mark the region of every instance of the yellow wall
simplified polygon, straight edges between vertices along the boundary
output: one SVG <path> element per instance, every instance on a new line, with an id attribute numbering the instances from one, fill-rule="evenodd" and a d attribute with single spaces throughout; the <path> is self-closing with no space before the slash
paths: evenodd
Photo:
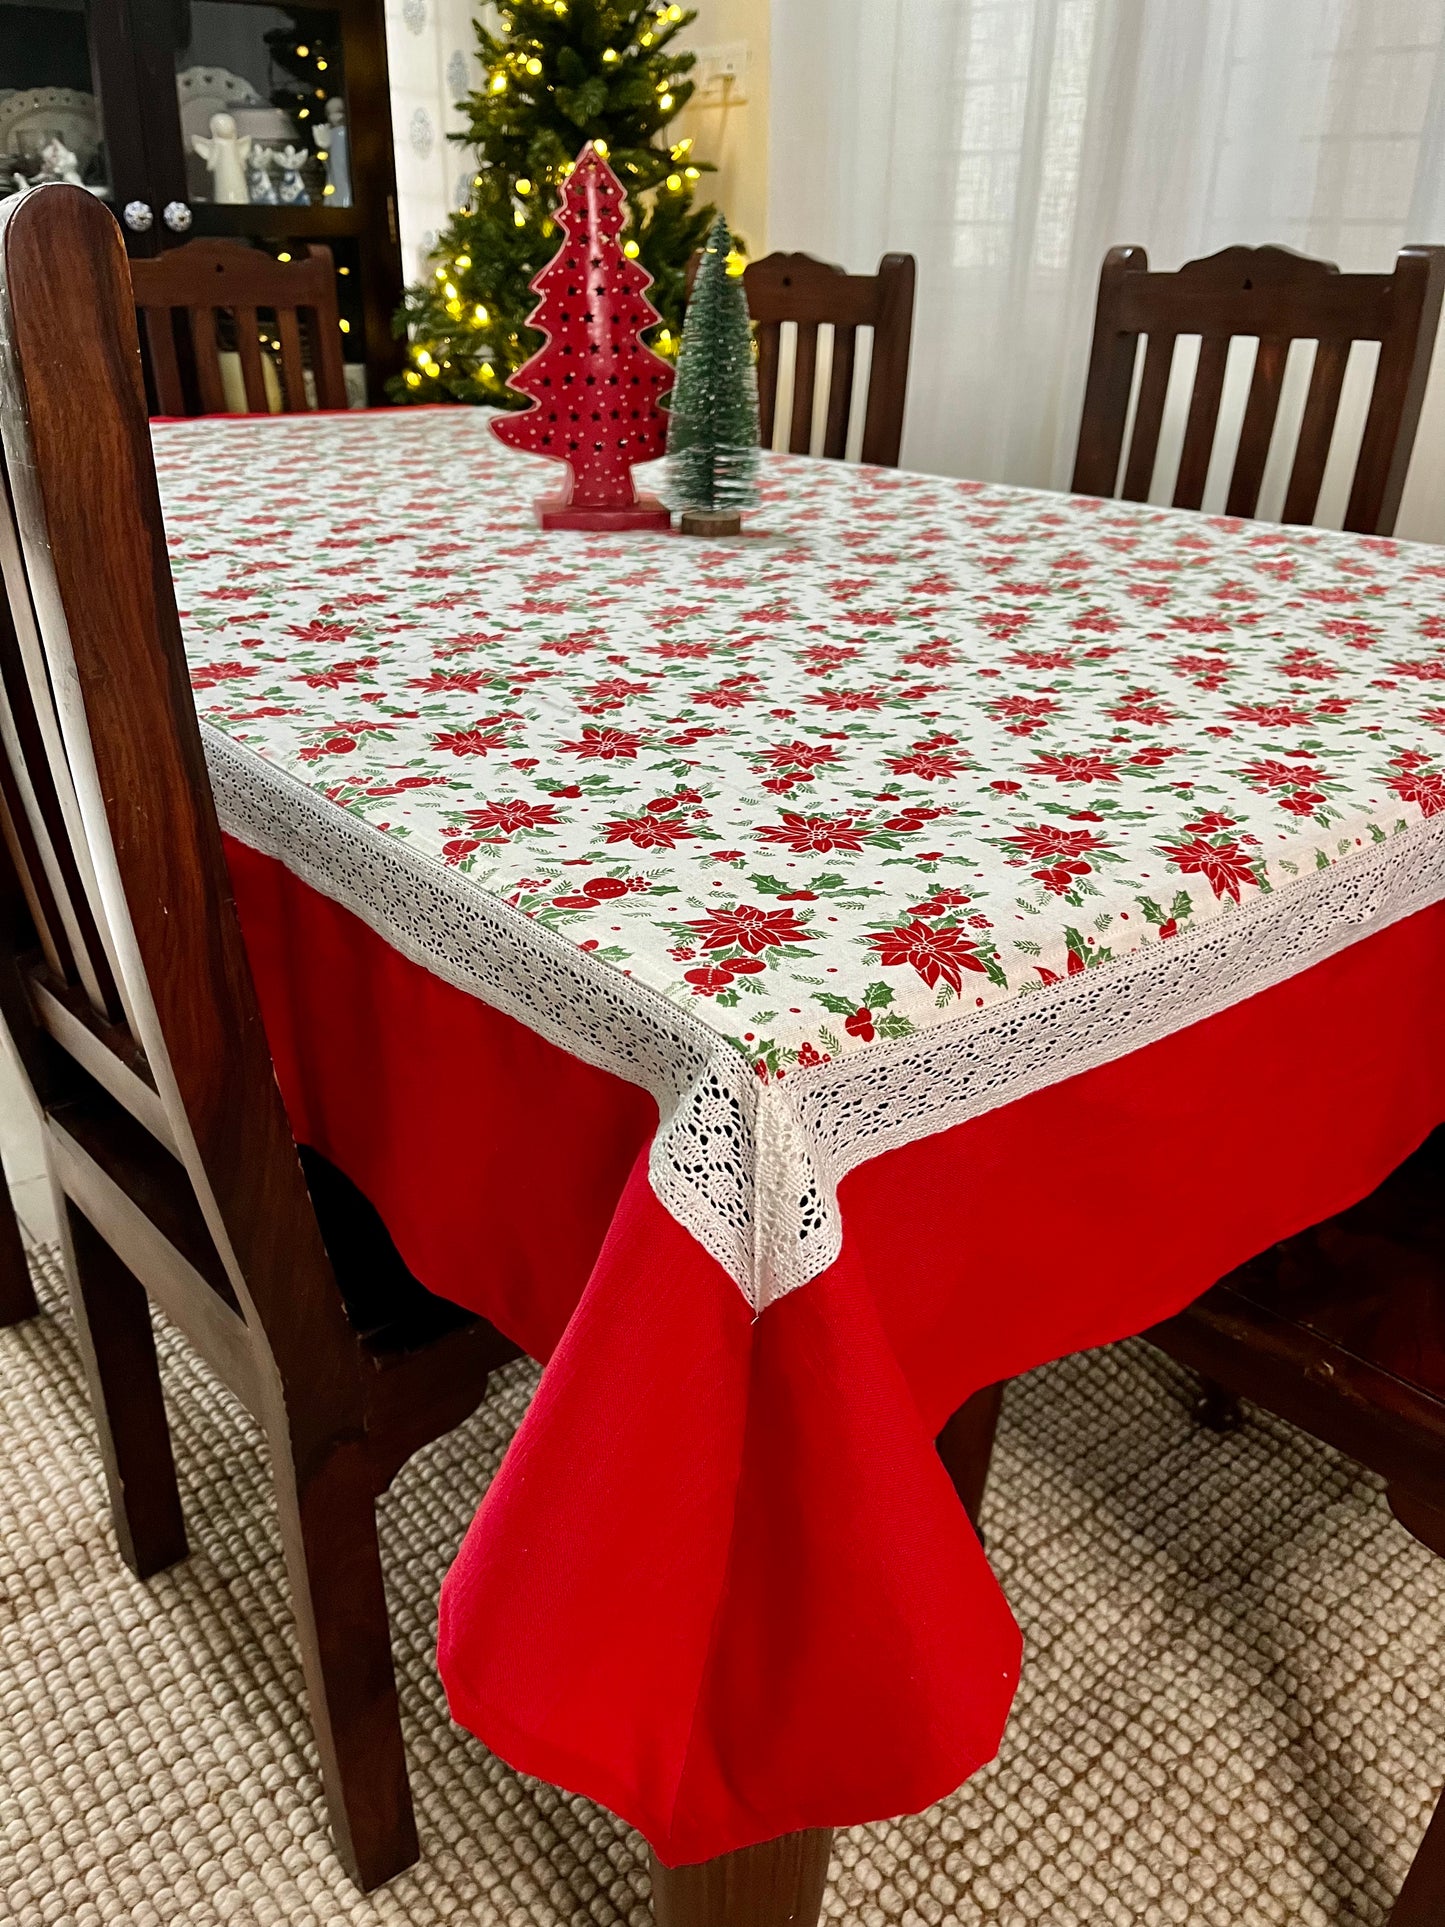
<path id="1" fill-rule="evenodd" d="M 678 135 L 693 137 L 699 157 L 716 165 L 717 173 L 704 178 L 703 192 L 721 208 L 754 257 L 767 252 L 770 0 L 693 0 L 698 16 L 677 43 L 693 50 L 745 42 L 751 52 L 743 99 L 715 105 L 704 101 L 699 92 L 673 125 Z"/>

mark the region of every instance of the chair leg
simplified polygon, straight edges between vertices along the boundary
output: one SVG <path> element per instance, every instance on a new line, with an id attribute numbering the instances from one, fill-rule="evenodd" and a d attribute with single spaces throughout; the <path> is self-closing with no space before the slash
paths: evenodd
<path id="1" fill-rule="evenodd" d="M 1199 1424 L 1221 1436 L 1233 1435 L 1242 1428 L 1244 1421 L 1241 1405 L 1234 1393 L 1221 1384 L 1207 1377 L 1200 1377 L 1199 1390 L 1193 1409 L 1193 1416 Z"/>
<path id="2" fill-rule="evenodd" d="M 972 1524 L 977 1532 L 1005 1386 L 1001 1383 L 979 1391 L 954 1413 L 938 1436 L 936 1448 Z"/>
<path id="3" fill-rule="evenodd" d="M 65 1214 L 72 1259 L 67 1268 L 71 1302 L 97 1429 L 116 1533 L 123 1559 L 142 1580 L 187 1557 L 188 1549 L 147 1298 L 142 1286 L 81 1212 L 67 1202 Z"/>
<path id="4" fill-rule="evenodd" d="M 0 1327 L 12 1325 L 37 1315 L 39 1308 L 34 1292 L 27 1259 L 11 1194 L 7 1185 L 0 1175 Z"/>
<path id="5" fill-rule="evenodd" d="M 361 1890 L 370 1891 L 415 1862 L 419 1851 L 406 1766 L 376 1525 L 372 1471 L 359 1443 L 339 1445 L 317 1470 L 297 1483 L 286 1440 L 273 1439 L 275 1481 L 307 1690 L 333 1832 L 342 1862 Z"/>

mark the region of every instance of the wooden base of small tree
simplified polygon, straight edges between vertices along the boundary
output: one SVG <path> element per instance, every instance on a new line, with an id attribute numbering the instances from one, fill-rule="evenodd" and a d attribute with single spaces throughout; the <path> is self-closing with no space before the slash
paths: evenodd
<path id="1" fill-rule="evenodd" d="M 660 501 L 650 496 L 639 496 L 633 505 L 614 508 L 592 508 L 570 504 L 561 496 L 538 498 L 535 504 L 537 520 L 543 530 L 572 530 L 614 532 L 645 530 L 671 531 L 671 513 Z"/>
<path id="2" fill-rule="evenodd" d="M 741 516 L 739 511 L 723 511 L 709 512 L 684 510 L 681 517 L 681 532 L 686 535 L 705 537 L 722 537 L 739 535 L 741 528 Z"/>

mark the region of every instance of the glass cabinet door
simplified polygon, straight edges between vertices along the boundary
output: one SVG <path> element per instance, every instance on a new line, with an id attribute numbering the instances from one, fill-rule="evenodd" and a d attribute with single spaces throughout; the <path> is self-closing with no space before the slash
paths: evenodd
<path id="1" fill-rule="evenodd" d="M 188 38 L 176 51 L 176 85 L 189 202 L 197 212 L 204 206 L 349 209 L 353 204 L 348 104 L 339 16 L 335 9 L 257 4 L 250 0 L 190 0 Z"/>
<path id="2" fill-rule="evenodd" d="M 7 198 L 46 181 L 71 181 L 107 200 L 112 201 L 112 183 L 91 56 L 84 0 L 0 0 L 0 198 Z"/>

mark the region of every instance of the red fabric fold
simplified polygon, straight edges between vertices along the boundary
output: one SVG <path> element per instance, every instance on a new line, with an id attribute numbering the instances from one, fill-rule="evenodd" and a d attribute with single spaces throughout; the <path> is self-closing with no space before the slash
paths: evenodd
<path id="1" fill-rule="evenodd" d="M 358 920 L 257 854 L 228 841 L 228 856 L 278 1074 L 294 1127 L 368 1192 L 419 1278 L 485 1314 L 548 1365 L 531 1408 L 465 1539 L 442 1595 L 440 1661 L 455 1715 L 517 1767 L 597 1798 L 640 1828 L 667 1863 L 701 1859 L 807 1825 L 843 1825 L 919 1808 L 948 1792 L 996 1750 L 1018 1672 L 1018 1633 L 932 1447 L 936 1431 L 971 1392 L 1071 1350 L 1106 1342 L 1168 1315 L 1253 1252 L 1363 1196 L 1445 1117 L 1445 905 L 1421 913 L 1239 1006 L 1120 1060 L 863 1165 L 843 1183 L 844 1251 L 828 1272 L 753 1319 L 739 1290 L 651 1193 L 644 1155 L 657 1115 L 646 1094 L 587 1066 L 401 957 Z"/>

